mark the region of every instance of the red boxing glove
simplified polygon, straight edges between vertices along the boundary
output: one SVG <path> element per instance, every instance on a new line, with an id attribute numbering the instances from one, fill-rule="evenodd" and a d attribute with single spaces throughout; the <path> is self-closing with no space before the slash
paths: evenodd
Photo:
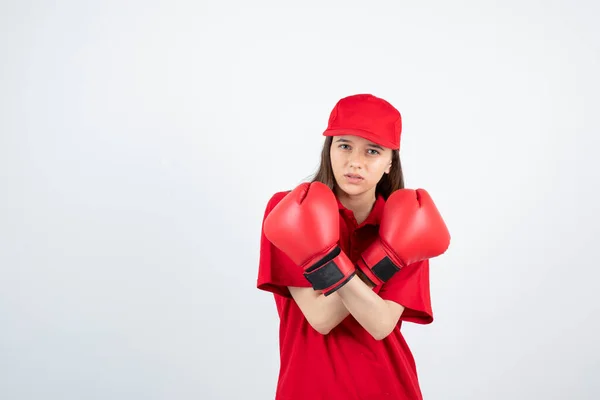
<path id="1" fill-rule="evenodd" d="M 439 212 L 427 191 L 423 189 L 401 189 L 392 193 L 386 201 L 379 230 L 379 236 L 362 254 L 357 266 L 375 285 L 379 285 L 387 281 L 400 269 L 409 264 L 438 256 L 444 253 L 450 245 L 450 234 Z"/>
<path id="2" fill-rule="evenodd" d="M 304 270 L 304 275 L 311 284 L 315 290 L 320 290 L 327 296 L 347 283 L 356 273 L 355 266 L 337 244 L 339 240 L 339 211 L 335 195 L 325 184 L 318 182 L 301 184 L 283 198 L 268 215 L 264 223 L 264 233 L 267 238 Z"/>

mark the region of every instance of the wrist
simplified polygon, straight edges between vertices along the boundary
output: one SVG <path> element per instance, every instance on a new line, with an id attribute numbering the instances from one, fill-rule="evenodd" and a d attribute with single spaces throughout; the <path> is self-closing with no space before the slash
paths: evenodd
<path id="1" fill-rule="evenodd" d="M 374 280 L 368 278 L 361 268 L 360 269 L 357 265 L 356 271 L 356 275 L 370 288 L 373 288 L 378 285 L 372 281 Z"/>

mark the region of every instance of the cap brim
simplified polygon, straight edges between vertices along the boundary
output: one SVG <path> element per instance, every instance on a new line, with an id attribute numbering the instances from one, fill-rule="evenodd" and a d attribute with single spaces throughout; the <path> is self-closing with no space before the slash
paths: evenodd
<path id="1" fill-rule="evenodd" d="M 383 139 L 377 135 L 371 132 L 363 130 L 355 129 L 328 129 L 323 132 L 323 136 L 335 136 L 352 135 L 361 137 L 368 140 L 385 147 L 395 150 L 399 150 L 399 145 Z"/>

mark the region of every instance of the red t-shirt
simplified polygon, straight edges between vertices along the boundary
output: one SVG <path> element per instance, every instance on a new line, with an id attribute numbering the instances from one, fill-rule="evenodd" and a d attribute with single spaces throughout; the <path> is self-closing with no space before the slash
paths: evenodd
<path id="1" fill-rule="evenodd" d="M 429 286 L 429 262 L 425 261 L 412 264 L 402 269 L 387 282 L 372 289 L 383 299 L 393 301 L 405 307 L 397 326 L 384 340 L 376 341 L 350 314 L 327 335 L 320 334 L 308 322 L 291 296 L 287 286 L 306 287 L 311 286 L 298 266 L 266 238 L 263 231 L 261 235 L 261 244 L 257 288 L 273 293 L 280 320 L 279 340 L 280 356 L 280 367 L 275 400 L 375 400 L 392 399 L 397 400 L 422 399 L 414 360 L 410 350 L 400 331 L 402 320 L 423 324 L 433 322 Z M 377 236 L 385 199 L 379 195 L 371 212 L 364 222 L 358 225 L 352 211 L 346 208 L 338 201 L 340 216 L 340 240 L 338 244 L 354 263 L 358 260 L 361 253 Z M 288 192 L 277 192 L 269 201 L 265 211 L 265 218 L 274 207 Z"/>

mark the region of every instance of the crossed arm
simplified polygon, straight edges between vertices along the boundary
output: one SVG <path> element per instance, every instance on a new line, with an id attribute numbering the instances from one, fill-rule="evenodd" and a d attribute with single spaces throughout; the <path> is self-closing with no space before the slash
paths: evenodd
<path id="1" fill-rule="evenodd" d="M 373 291 L 372 287 L 355 275 L 344 286 L 328 296 L 324 295 L 310 287 L 289 287 L 290 293 L 313 328 L 323 335 L 327 334 L 351 313 L 359 324 L 377 340 L 381 340 L 388 336 L 393 330 L 404 310 L 404 307 L 392 301 L 383 299 Z"/>

